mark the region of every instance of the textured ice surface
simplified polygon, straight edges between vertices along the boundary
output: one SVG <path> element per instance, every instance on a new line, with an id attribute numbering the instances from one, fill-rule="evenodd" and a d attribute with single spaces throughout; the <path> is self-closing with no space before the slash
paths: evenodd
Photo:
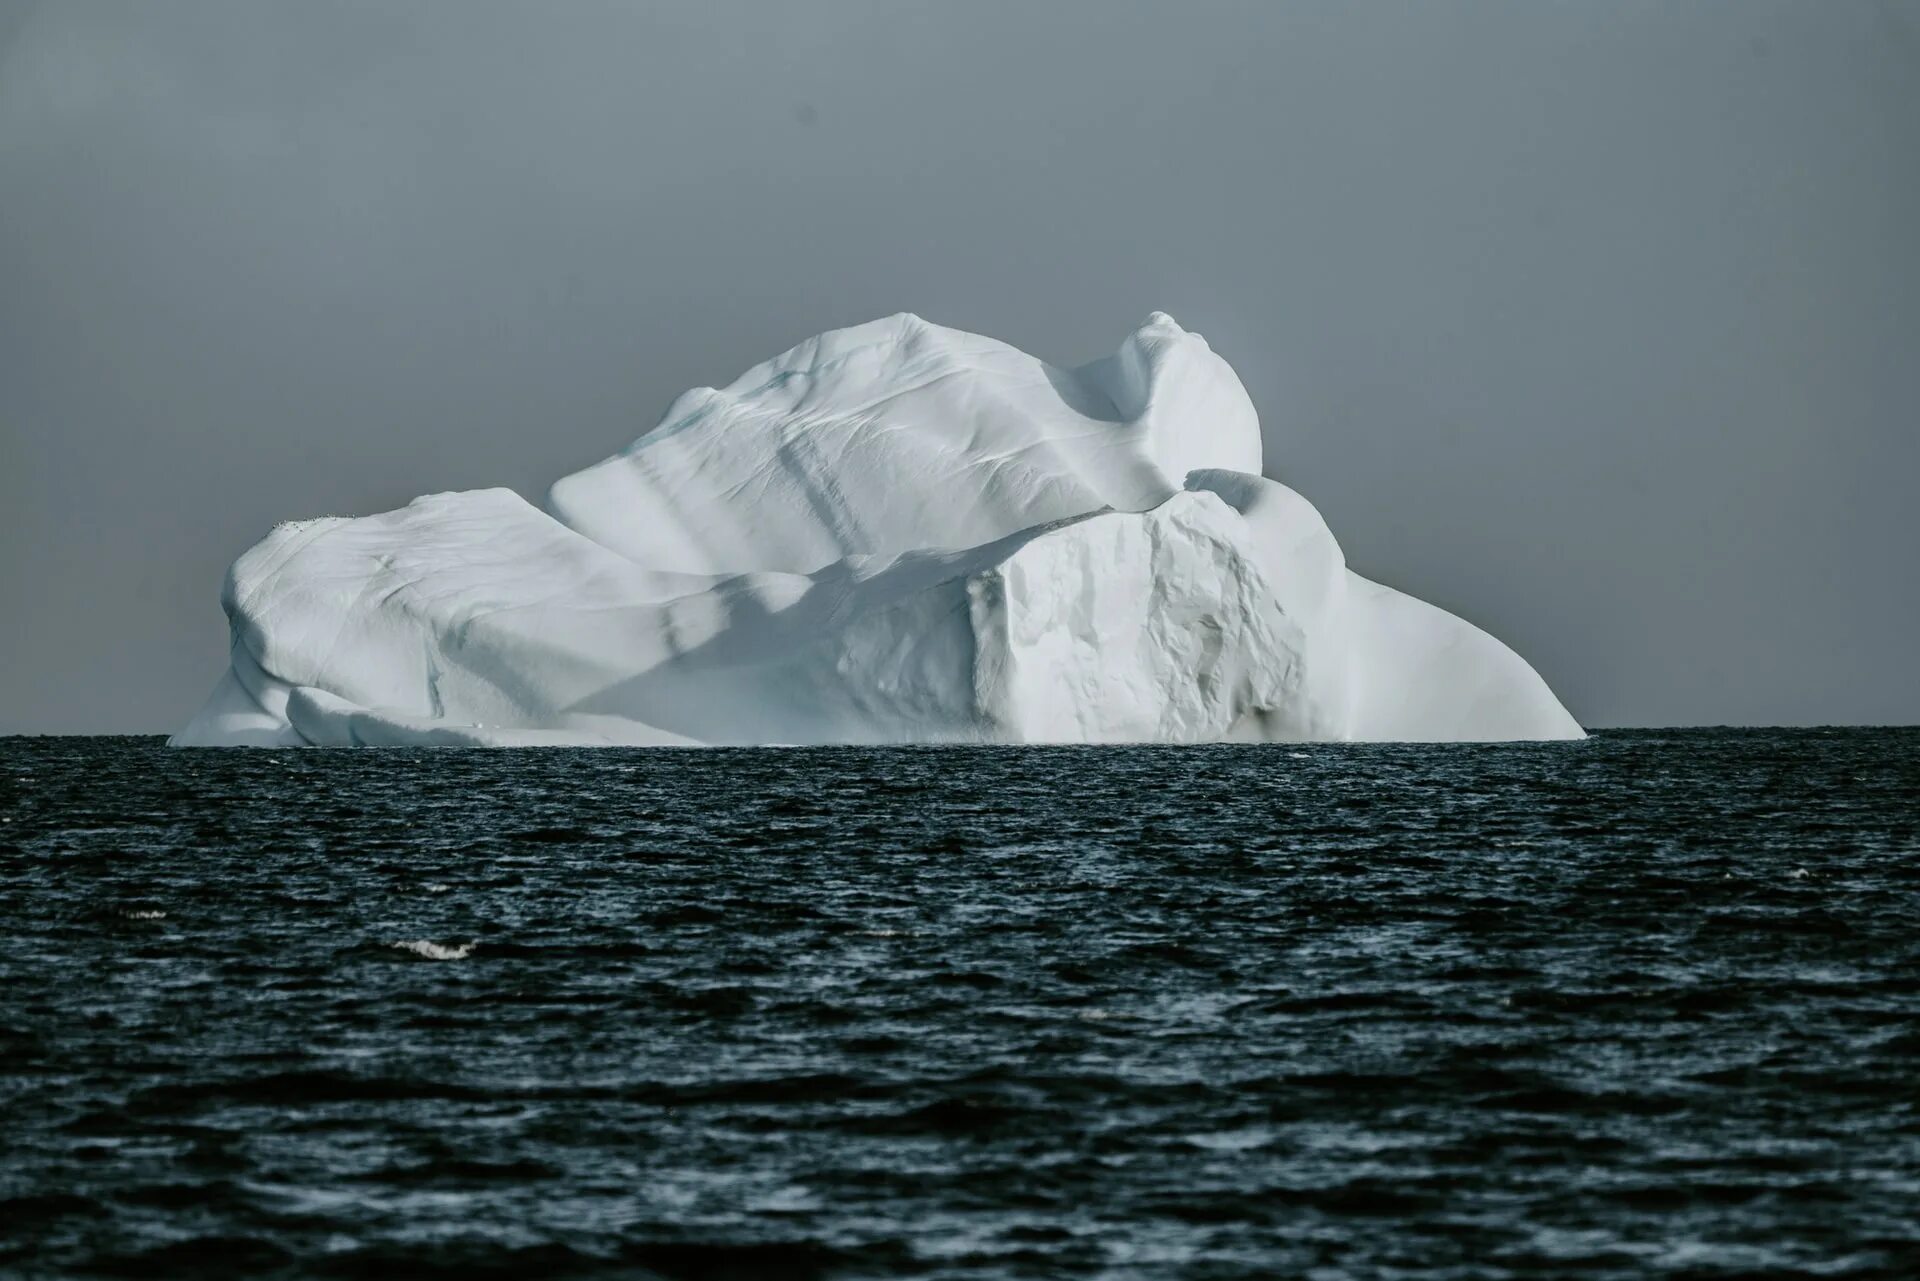
<path id="1" fill-rule="evenodd" d="M 813 338 L 722 388 L 690 391 L 624 452 L 555 483 L 543 512 L 506 489 L 430 495 L 382 516 L 283 523 L 233 565 L 222 596 L 232 631 L 232 665 L 201 712 L 173 741 L 179 745 L 1201 741 L 1205 740 L 1575 738 L 1582 732 L 1531 668 L 1500 642 L 1452 615 L 1352 574 L 1317 510 L 1287 487 L 1263 477 L 1258 418 L 1236 375 L 1201 339 L 1157 313 L 1106 360 L 1060 369 L 992 340 L 899 316 Z"/>

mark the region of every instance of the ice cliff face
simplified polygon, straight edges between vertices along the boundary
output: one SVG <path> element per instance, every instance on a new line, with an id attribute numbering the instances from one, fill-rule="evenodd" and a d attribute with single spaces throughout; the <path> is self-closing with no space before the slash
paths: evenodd
<path id="1" fill-rule="evenodd" d="M 690 391 L 626 451 L 555 483 L 543 512 L 506 490 L 430 495 L 383 516 L 284 523 L 234 563 L 222 595 L 232 629 L 231 668 L 176 745 L 1207 741 L 1212 740 L 1572 738 L 1582 733 L 1530 666 L 1495 639 L 1447 613 L 1354 575 L 1314 507 L 1261 472 L 1259 421 L 1235 374 L 1202 340 L 1157 313 L 1108 359 L 1061 370 L 994 341 L 899 316 L 815 337 L 721 388 Z"/>

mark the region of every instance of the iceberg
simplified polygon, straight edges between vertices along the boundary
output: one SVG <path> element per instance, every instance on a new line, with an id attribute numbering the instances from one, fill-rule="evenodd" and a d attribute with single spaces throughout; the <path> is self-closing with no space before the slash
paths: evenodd
<path id="1" fill-rule="evenodd" d="M 506 489 L 427 495 L 392 513 L 282 523 L 232 565 L 222 590 L 231 639 L 229 668 L 175 746 L 989 743 L 1564 739 L 1583 732 L 1533 669 L 1500 641 L 1449 613 L 1352 573 L 1319 512 L 1296 492 L 1264 475 L 1258 416 L 1235 372 L 1199 337 L 1157 312 L 1109 357 L 1075 368 L 1055 367 L 1000 342 L 901 315 L 820 335 L 748 371 L 726 388 L 690 390 L 623 452 L 555 482 L 540 508 Z"/>

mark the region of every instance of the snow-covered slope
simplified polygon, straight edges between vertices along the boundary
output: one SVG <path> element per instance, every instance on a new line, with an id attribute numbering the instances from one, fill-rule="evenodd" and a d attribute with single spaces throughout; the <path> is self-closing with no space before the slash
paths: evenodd
<path id="1" fill-rule="evenodd" d="M 172 741 L 197 744 L 1043 742 L 1580 737 L 1581 732 L 1536 674 L 1504 645 L 1455 617 L 1352 574 L 1318 512 L 1289 488 L 1262 477 L 1258 419 L 1237 377 L 1199 338 L 1157 313 L 1107 360 L 1062 370 L 990 340 L 899 316 L 815 337 L 721 389 L 688 392 L 628 450 L 554 484 L 544 512 L 506 490 L 431 495 L 383 516 L 284 523 L 234 563 L 222 599 L 232 627 L 232 664 L 200 714 Z"/>

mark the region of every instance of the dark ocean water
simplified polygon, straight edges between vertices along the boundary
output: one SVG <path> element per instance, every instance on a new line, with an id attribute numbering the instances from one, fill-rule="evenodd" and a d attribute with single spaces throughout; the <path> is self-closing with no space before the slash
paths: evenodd
<path id="1" fill-rule="evenodd" d="M 1920 1276 L 1920 731 L 1607 733 L 1583 744 L 1542 746 L 474 752 L 174 752 L 147 738 L 0 741 L 0 1273 L 368 1275 L 1363 1277 Z"/>

